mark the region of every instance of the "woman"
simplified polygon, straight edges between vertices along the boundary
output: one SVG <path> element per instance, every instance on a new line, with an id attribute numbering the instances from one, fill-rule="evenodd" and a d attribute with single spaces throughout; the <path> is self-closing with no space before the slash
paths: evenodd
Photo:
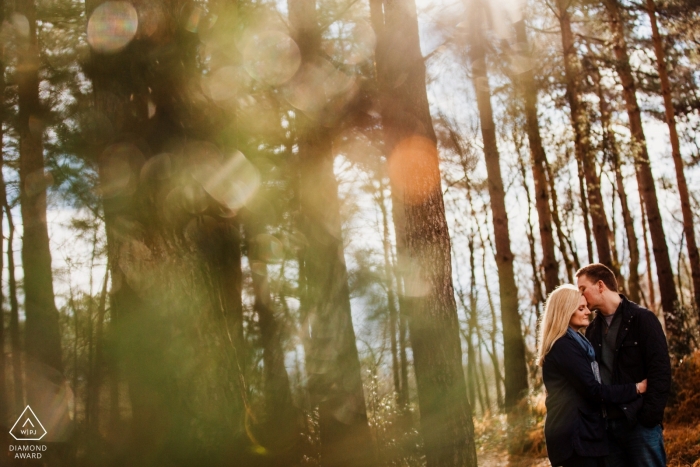
<path id="1" fill-rule="evenodd" d="M 596 467 L 608 451 L 605 423 L 602 402 L 625 403 L 635 399 L 646 390 L 646 380 L 636 384 L 615 385 L 607 386 L 601 384 L 593 347 L 580 332 L 589 324 L 590 311 L 584 297 L 574 285 L 566 284 L 557 288 L 548 298 L 541 322 L 538 353 L 538 364 L 542 367 L 543 379 L 547 393 L 546 401 L 547 415 L 545 425 L 545 436 L 549 459 L 553 466 L 576 467 Z"/>

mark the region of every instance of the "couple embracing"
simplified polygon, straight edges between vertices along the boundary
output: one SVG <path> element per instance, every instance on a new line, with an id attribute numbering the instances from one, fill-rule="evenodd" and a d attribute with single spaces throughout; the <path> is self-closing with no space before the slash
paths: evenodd
<path id="1" fill-rule="evenodd" d="M 670 360 L 665 336 L 657 317 L 651 312 L 618 293 L 617 281 L 612 271 L 602 264 L 591 264 L 576 272 L 577 285 L 566 284 L 559 287 L 549 295 L 541 322 L 537 360 L 542 369 L 546 393 L 547 417 L 545 423 L 545 436 L 549 458 L 553 466 L 574 467 L 627 467 L 666 466 L 661 424 L 671 382 Z M 590 321 L 591 310 L 598 312 Z"/>

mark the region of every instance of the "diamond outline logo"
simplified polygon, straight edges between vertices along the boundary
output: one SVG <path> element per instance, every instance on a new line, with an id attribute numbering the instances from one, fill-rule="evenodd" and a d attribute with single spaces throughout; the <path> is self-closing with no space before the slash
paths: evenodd
<path id="1" fill-rule="evenodd" d="M 39 441 L 47 434 L 47 430 L 46 430 L 41 422 L 33 411 L 28 404 L 15 423 L 12 427 L 9 432 L 17 441 Z M 24 438 L 22 437 L 18 438 L 13 432 L 15 428 L 25 416 L 28 410 L 39 425 L 43 431 L 43 434 L 37 438 Z M 21 428 L 22 428 L 27 424 L 27 420 L 34 428 L 34 425 L 31 420 L 28 414 L 26 420 Z"/>

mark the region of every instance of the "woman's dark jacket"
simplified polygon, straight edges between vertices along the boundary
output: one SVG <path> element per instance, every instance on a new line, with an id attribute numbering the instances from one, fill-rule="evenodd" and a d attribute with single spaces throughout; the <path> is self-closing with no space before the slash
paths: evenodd
<path id="1" fill-rule="evenodd" d="M 633 400 L 638 397 L 634 383 L 619 385 L 606 386 L 597 382 L 589 359 L 583 347 L 570 336 L 566 334 L 554 343 L 549 353 L 545 356 L 542 371 L 547 394 L 546 401 L 547 414 L 545 424 L 545 436 L 549 459 L 554 466 L 559 465 L 575 453 L 584 456 L 594 457 L 608 455 L 608 449 L 605 424 L 602 412 L 602 402 L 623 403 Z"/>
<path id="2" fill-rule="evenodd" d="M 625 416 L 631 420 L 637 419 L 642 426 L 653 427 L 662 422 L 664 410 L 669 396 L 671 381 L 671 370 L 669 354 L 665 335 L 658 319 L 652 312 L 627 299 L 621 294 L 621 302 L 616 312 L 621 314 L 621 323 L 615 345 L 615 353 L 613 365 L 612 384 L 622 384 L 642 381 L 648 379 L 647 391 L 637 403 L 623 407 Z M 586 331 L 586 336 L 593 345 L 596 355 L 596 360 L 600 362 L 601 358 L 603 334 L 603 317 L 599 312 Z"/>

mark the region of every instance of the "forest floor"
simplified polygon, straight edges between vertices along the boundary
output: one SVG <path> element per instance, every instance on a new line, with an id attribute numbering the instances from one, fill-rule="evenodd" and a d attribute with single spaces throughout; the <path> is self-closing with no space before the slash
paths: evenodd
<path id="1" fill-rule="evenodd" d="M 700 423 L 668 423 L 664 429 L 664 442 L 667 454 L 669 467 L 700 467 Z M 550 463 L 547 458 L 540 455 L 509 456 L 503 444 L 482 444 L 477 453 L 479 467 L 549 467 Z"/>
<path id="2" fill-rule="evenodd" d="M 518 457 L 514 456 L 510 456 L 505 452 L 486 452 L 478 454 L 478 465 L 481 467 L 549 467 L 550 464 L 547 458 Z"/>

